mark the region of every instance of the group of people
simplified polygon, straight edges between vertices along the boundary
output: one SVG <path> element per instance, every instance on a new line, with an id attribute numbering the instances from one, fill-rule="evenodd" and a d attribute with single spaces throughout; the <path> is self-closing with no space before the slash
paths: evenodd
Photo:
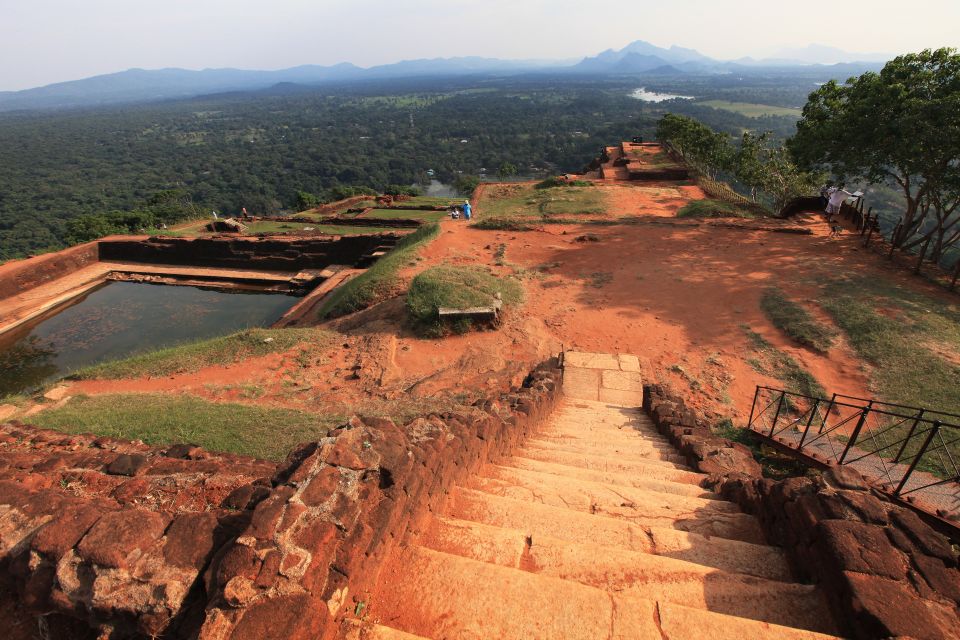
<path id="1" fill-rule="evenodd" d="M 470 220 L 472 217 L 472 208 L 469 200 L 465 200 L 463 206 L 453 206 L 449 213 L 451 219 L 458 219 L 462 216 L 466 220 Z"/>

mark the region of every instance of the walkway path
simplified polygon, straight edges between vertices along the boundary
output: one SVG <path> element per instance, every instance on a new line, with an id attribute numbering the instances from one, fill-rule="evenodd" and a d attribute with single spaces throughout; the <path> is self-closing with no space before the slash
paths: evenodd
<path id="1" fill-rule="evenodd" d="M 831 637 L 836 630 L 821 593 L 813 586 L 793 583 L 781 550 L 765 545 L 759 521 L 699 486 L 704 476 L 693 471 L 639 410 L 606 402 L 566 398 L 543 430 L 513 456 L 491 465 L 467 484 L 453 488 L 447 504 L 411 544 L 388 561 L 381 576 L 380 591 L 368 601 L 366 619 L 349 623 L 348 639 L 562 638 L 591 640 L 620 638 L 742 640 L 769 638 L 810 639 Z"/>

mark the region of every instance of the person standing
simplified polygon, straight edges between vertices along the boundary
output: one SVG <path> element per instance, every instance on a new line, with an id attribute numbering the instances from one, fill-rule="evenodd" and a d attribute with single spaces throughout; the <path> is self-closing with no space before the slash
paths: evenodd
<path id="1" fill-rule="evenodd" d="M 463 207 L 464 218 L 469 221 L 472 216 L 472 208 L 469 200 L 465 200 Z"/>

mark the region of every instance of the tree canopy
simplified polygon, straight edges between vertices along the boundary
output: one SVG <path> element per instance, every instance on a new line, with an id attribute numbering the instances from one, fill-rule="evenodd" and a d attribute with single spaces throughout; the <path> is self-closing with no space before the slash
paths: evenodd
<path id="1" fill-rule="evenodd" d="M 905 249 L 935 239 L 934 258 L 960 236 L 960 213 L 957 209 L 960 179 L 960 56 L 955 49 L 942 48 L 899 56 L 886 64 L 879 73 L 868 72 L 843 84 L 830 81 L 811 94 L 797 126 L 797 133 L 788 143 L 789 149 L 804 166 L 825 168 L 841 179 L 861 179 L 874 184 L 893 183 L 902 192 L 906 205 L 900 229 L 893 239 L 895 245 Z"/>

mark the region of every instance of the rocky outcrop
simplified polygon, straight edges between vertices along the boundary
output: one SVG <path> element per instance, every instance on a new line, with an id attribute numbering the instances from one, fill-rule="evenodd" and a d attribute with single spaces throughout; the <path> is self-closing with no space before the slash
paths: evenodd
<path id="1" fill-rule="evenodd" d="M 492 457 L 509 452 L 550 410 L 557 392 L 555 369 L 546 365 L 531 373 L 520 390 L 481 401 L 468 412 L 424 415 L 403 426 L 384 418 L 355 417 L 324 439 L 299 446 L 281 465 L 237 456 L 215 454 L 188 444 L 159 448 L 134 442 L 84 435 L 71 435 L 14 424 L 0 426 L 0 612 L 8 612 L 19 630 L 44 626 L 50 638 L 199 638 L 217 640 L 328 638 L 335 634 L 335 622 L 344 611 L 352 610 L 376 581 L 381 557 L 431 510 L 446 499 L 447 490 Z"/>
<path id="2" fill-rule="evenodd" d="M 0 299 L 17 295 L 35 287 L 55 280 L 98 261 L 99 257 L 98 242 L 93 242 L 80 245 L 56 252 L 9 262 L 0 266 Z"/>
<path id="3" fill-rule="evenodd" d="M 826 593 L 837 620 L 846 621 L 848 634 L 862 640 L 903 636 L 923 640 L 955 637 L 960 619 L 960 574 L 957 556 L 948 539 L 923 522 L 914 511 L 890 502 L 883 494 L 873 490 L 861 475 L 849 467 L 836 466 L 821 474 L 776 481 L 762 477 L 762 470 L 746 447 L 713 435 L 678 398 L 653 385 L 645 387 L 644 406 L 661 432 L 680 448 L 694 468 L 711 476 L 706 483 L 725 498 L 738 503 L 742 509 L 760 520 L 769 541 L 785 549 L 797 579 L 817 583 Z"/>

